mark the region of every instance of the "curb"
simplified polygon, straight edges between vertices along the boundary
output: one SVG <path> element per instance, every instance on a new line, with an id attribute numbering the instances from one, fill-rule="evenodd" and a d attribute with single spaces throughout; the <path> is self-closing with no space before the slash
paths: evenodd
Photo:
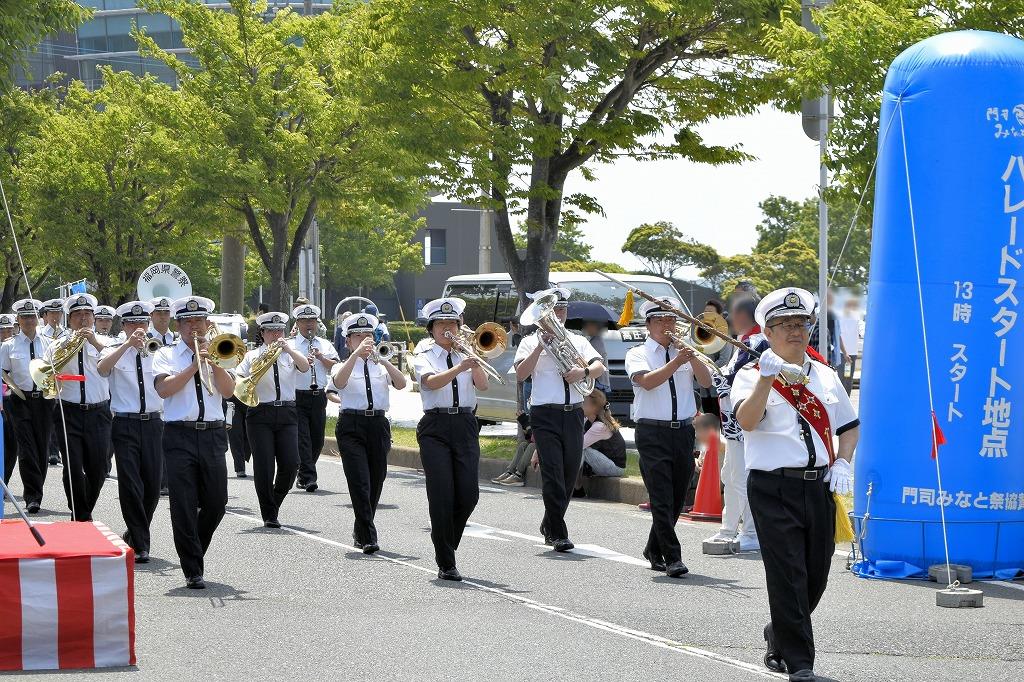
<path id="1" fill-rule="evenodd" d="M 589 478 L 586 483 L 587 498 L 597 499 L 635 505 L 648 501 L 648 494 L 642 479 L 637 477 L 609 478 Z M 419 449 L 402 446 L 393 446 L 388 457 L 388 464 L 422 471 Z M 490 480 L 504 471 L 509 464 L 509 460 L 481 457 L 479 469 L 481 482 L 491 485 Z M 330 436 L 326 436 L 321 456 L 340 457 L 336 439 Z M 540 489 L 540 474 L 528 468 L 526 476 L 526 487 Z"/>

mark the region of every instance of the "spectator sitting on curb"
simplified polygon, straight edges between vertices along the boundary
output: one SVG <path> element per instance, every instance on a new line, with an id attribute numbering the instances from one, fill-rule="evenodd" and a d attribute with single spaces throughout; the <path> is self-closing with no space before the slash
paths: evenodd
<path id="1" fill-rule="evenodd" d="M 521 411 L 516 418 L 520 428 L 521 436 L 518 440 L 516 453 L 511 463 L 502 474 L 490 481 L 505 486 L 525 486 L 525 477 L 527 468 L 531 462 L 536 450 L 529 424 L 529 414 Z"/>
<path id="2" fill-rule="evenodd" d="M 583 484 L 583 477 L 621 477 L 625 475 L 626 457 L 626 445 L 620 430 L 620 425 L 611 412 L 610 405 L 604 392 L 596 389 L 584 399 L 583 408 L 585 419 L 583 445 L 583 459 L 572 497 L 585 497 L 586 493 Z"/>

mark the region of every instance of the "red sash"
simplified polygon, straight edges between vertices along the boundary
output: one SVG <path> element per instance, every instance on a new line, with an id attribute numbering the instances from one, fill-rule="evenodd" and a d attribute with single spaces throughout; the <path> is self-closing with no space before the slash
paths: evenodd
<path id="1" fill-rule="evenodd" d="M 795 408 L 802 419 L 808 423 L 824 444 L 829 457 L 829 467 L 833 464 L 836 458 L 833 447 L 832 432 L 829 415 L 818 397 L 809 390 L 806 385 L 798 384 L 784 385 L 777 377 L 771 387 L 788 403 Z"/>

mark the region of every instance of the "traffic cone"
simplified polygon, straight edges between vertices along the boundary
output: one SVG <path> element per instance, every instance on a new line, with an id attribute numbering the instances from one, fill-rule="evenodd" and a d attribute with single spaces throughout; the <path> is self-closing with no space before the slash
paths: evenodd
<path id="1" fill-rule="evenodd" d="M 705 455 L 703 464 L 696 491 L 693 510 L 682 515 L 693 520 L 720 521 L 722 517 L 723 499 L 722 501 L 719 461 L 719 440 L 716 436 L 711 442 Z"/>

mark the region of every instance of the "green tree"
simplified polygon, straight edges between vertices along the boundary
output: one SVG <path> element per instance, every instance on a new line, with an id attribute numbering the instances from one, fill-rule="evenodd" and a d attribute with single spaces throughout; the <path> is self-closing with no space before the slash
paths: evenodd
<path id="1" fill-rule="evenodd" d="M 35 48 L 39 41 L 49 35 L 64 30 L 71 30 L 91 15 L 91 10 L 82 7 L 73 0 L 3 0 L 0 9 L 0 91 L 5 91 L 10 88 L 12 77 L 17 68 L 25 65 L 24 52 Z"/>
<path id="2" fill-rule="evenodd" d="M 384 206 L 374 205 L 350 207 L 343 205 L 335 206 L 319 220 L 322 233 L 322 263 L 325 286 L 363 286 L 369 288 L 392 286 L 397 271 L 419 272 L 424 268 L 422 245 L 414 240 L 417 231 L 425 225 L 425 219 L 416 219 Z"/>
<path id="3" fill-rule="evenodd" d="M 611 3 L 598 0 L 557 0 L 511 3 L 500 0 L 375 0 L 361 8 L 369 17 L 365 39 L 368 52 L 377 56 L 380 87 L 412 95 L 408 108 L 430 120 L 435 136 L 451 136 L 456 154 L 435 166 L 445 193 L 495 210 L 498 247 L 519 292 L 532 291 L 547 285 L 550 256 L 564 222 L 601 210 L 595 198 L 584 193 L 565 195 L 565 184 L 572 172 L 593 180 L 592 165 L 625 156 L 647 159 L 678 157 L 709 164 L 734 163 L 750 158 L 735 146 L 708 145 L 697 132 L 698 126 L 716 118 L 750 113 L 774 97 L 779 88 L 761 41 L 765 25 L 778 20 L 783 0 L 628 0 Z M 519 257 L 512 229 L 514 218 L 526 218 L 526 255 Z"/>
<path id="4" fill-rule="evenodd" d="M 37 225 L 23 219 L 20 184 L 11 181 L 19 172 L 28 148 L 32 145 L 44 122 L 56 113 L 59 96 L 58 89 L 44 89 L 34 92 L 12 89 L 0 95 L 0 120 L 4 121 L 0 129 L 0 173 L 19 245 L 24 252 L 31 253 L 38 234 Z M 40 286 L 50 273 L 50 259 L 42 260 L 43 268 L 33 264 L 32 260 L 26 259 L 24 275 L 6 216 L 0 206 L 1 236 L 4 243 L 4 268 L 3 289 L 0 295 L 0 310 L 9 310 L 13 302 L 27 294 L 24 276 L 28 276 L 33 295 L 40 292 Z"/>
<path id="5" fill-rule="evenodd" d="M 229 12 L 182 0 L 146 0 L 144 7 L 169 15 L 181 25 L 184 42 L 198 62 L 198 68 L 159 47 L 144 34 L 135 34 L 144 54 L 164 61 L 178 76 L 183 97 L 193 115 L 189 132 L 200 152 L 190 159 L 188 194 L 196 206 L 229 209 L 245 220 L 253 248 L 269 274 L 270 292 L 266 299 L 273 308 L 284 309 L 297 271 L 299 254 L 312 220 L 320 211 L 329 212 L 332 202 L 346 202 L 350 206 L 369 206 L 371 197 L 379 204 L 411 213 L 423 197 L 420 179 L 425 174 L 426 161 L 408 150 L 416 147 L 400 123 L 410 115 L 363 99 L 359 71 L 365 68 L 362 45 L 350 44 L 351 1 L 340 0 L 333 11 L 317 16 L 301 16 L 287 9 L 276 12 L 268 21 L 266 1 L 231 0 Z"/>
<path id="6" fill-rule="evenodd" d="M 622 248 L 623 253 L 630 253 L 637 257 L 651 273 L 668 278 L 672 277 L 677 270 L 685 266 L 710 267 L 720 258 L 714 248 L 689 238 L 670 222 L 662 221 L 648 224 L 643 224 L 631 230 Z"/>
<path id="7" fill-rule="evenodd" d="M 559 230 L 558 235 L 553 246 L 553 252 L 559 254 L 570 261 L 587 261 L 591 256 L 593 246 L 586 242 L 586 237 L 579 225 L 572 224 L 568 225 L 564 223 Z M 514 234 L 513 237 L 517 250 L 526 250 L 528 241 L 525 224 L 521 223 Z M 554 270 L 554 262 L 552 262 L 552 270 Z"/>
<path id="8" fill-rule="evenodd" d="M 610 273 L 629 274 L 627 269 L 615 263 L 609 262 L 593 261 L 568 260 L 564 261 L 553 261 L 550 265 L 550 272 L 591 272 L 599 270 Z"/>
<path id="9" fill-rule="evenodd" d="M 149 114 L 158 110 L 169 118 L 181 113 L 181 103 L 175 92 L 151 78 L 137 79 L 128 72 L 116 74 L 105 68 L 103 86 L 92 93 L 77 81 L 69 87 L 61 110 L 43 122 L 37 140 L 22 163 L 18 175 L 25 221 L 39 231 L 32 250 L 35 262 L 49 262 L 62 282 L 85 278 L 95 283 L 95 292 L 103 302 L 116 304 L 134 297 L 138 272 L 168 252 L 202 233 L 179 219 L 184 159 L 191 152 L 175 130 L 155 123 Z"/>
<path id="10" fill-rule="evenodd" d="M 752 282 L 762 293 L 786 286 L 796 286 L 813 290 L 817 289 L 817 253 L 800 240 L 792 239 L 768 251 L 720 258 L 718 262 L 701 272 L 701 276 L 724 295 L 728 295 L 739 281 L 744 280 Z"/>

